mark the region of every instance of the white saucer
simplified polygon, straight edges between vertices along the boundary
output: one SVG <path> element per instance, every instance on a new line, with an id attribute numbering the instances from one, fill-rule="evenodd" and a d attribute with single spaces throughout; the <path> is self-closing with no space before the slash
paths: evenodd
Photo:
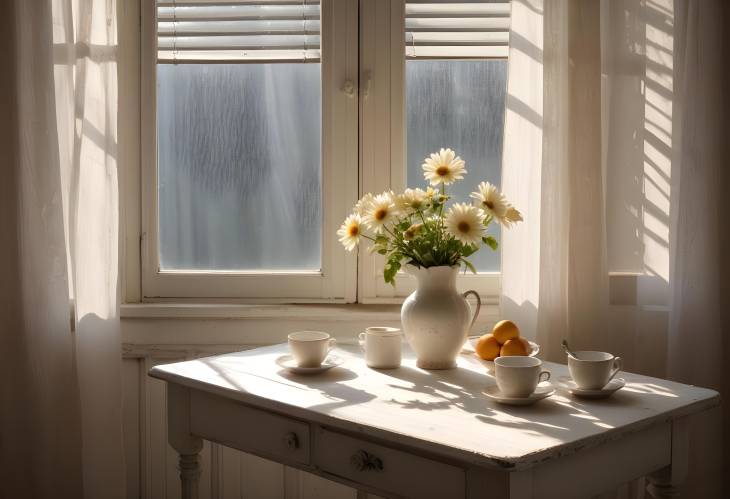
<path id="1" fill-rule="evenodd" d="M 556 390 L 550 383 L 540 383 L 534 392 L 526 397 L 507 397 L 502 395 L 497 385 L 491 386 L 484 390 L 485 395 L 499 403 L 509 405 L 523 406 L 533 404 L 538 401 L 548 397 L 554 394 Z"/>
<path id="2" fill-rule="evenodd" d="M 282 355 L 276 359 L 277 365 L 293 373 L 300 374 L 316 374 L 321 373 L 338 366 L 342 364 L 345 360 L 340 357 L 335 355 L 329 355 L 322 363 L 322 364 L 316 367 L 299 367 L 291 355 Z"/>
<path id="3" fill-rule="evenodd" d="M 597 399 L 606 398 L 610 396 L 618 390 L 624 387 L 626 383 L 624 379 L 620 378 L 615 378 L 608 382 L 606 386 L 601 389 L 587 389 L 579 388 L 573 380 L 569 379 L 563 382 L 571 394 L 578 397 L 593 399 Z"/>

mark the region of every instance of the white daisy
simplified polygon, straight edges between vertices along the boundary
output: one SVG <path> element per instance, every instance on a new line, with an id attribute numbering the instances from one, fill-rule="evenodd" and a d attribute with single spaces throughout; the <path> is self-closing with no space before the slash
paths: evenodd
<path id="1" fill-rule="evenodd" d="M 509 205 L 503 218 L 502 224 L 507 228 L 509 228 L 517 222 L 523 221 L 523 218 L 521 214 L 516 208 L 511 205 Z"/>
<path id="2" fill-rule="evenodd" d="M 464 168 L 464 160 L 457 156 L 455 152 L 450 149 L 442 149 L 438 152 L 432 153 L 430 158 L 426 158 L 421 166 L 423 169 L 423 176 L 433 185 L 437 185 L 443 182 L 446 185 L 453 184 L 456 180 L 461 180 L 466 172 Z"/>
<path id="3" fill-rule="evenodd" d="M 427 201 L 427 193 L 419 188 L 414 189 L 408 188 L 401 195 L 397 196 L 396 203 L 399 210 L 404 212 L 408 210 L 422 210 L 426 207 Z"/>
<path id="4" fill-rule="evenodd" d="M 347 217 L 341 226 L 337 231 L 337 235 L 340 236 L 339 240 L 348 251 L 352 251 L 358 244 L 360 239 L 362 219 L 360 215 L 355 212 Z"/>
<path id="5" fill-rule="evenodd" d="M 481 241 L 485 228 L 482 222 L 485 215 L 482 210 L 466 203 L 455 203 L 449 210 L 445 217 L 445 225 L 446 231 L 458 240 L 465 244 L 477 244 Z"/>
<path id="6" fill-rule="evenodd" d="M 385 224 L 393 220 L 397 212 L 394 197 L 391 192 L 385 192 L 374 197 L 369 204 L 369 208 L 365 212 L 363 220 L 367 226 L 377 233 L 382 232 Z"/>
<path id="7" fill-rule="evenodd" d="M 504 225 L 504 218 L 509 205 L 504 195 L 492 184 L 488 182 L 481 182 L 478 187 L 478 192 L 471 192 L 470 197 L 474 199 L 474 203 L 477 207 L 482 209 L 487 215 L 490 215 L 500 223 Z"/>
<path id="8" fill-rule="evenodd" d="M 354 208 L 354 212 L 360 215 L 360 216 L 364 216 L 365 212 L 369 209 L 371 203 L 374 198 L 373 194 L 367 193 L 359 200 L 358 200 Z"/>
<path id="9" fill-rule="evenodd" d="M 425 179 L 430 181 L 431 185 L 437 185 L 440 183 L 447 185 L 451 184 L 457 180 L 463 179 L 463 174 L 467 173 L 464 167 L 465 162 L 450 149 L 445 149 L 441 148 L 439 153 L 432 153 L 425 161 L 422 165 Z"/>

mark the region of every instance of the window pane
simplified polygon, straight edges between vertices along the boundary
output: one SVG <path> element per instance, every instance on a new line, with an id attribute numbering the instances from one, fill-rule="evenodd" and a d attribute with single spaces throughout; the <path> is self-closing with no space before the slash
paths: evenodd
<path id="1" fill-rule="evenodd" d="M 160 264 L 162 269 L 230 270 L 318 270 L 321 266 L 321 106 L 320 63 L 298 64 L 160 64 L 157 69 L 158 169 Z"/>
<path id="2" fill-rule="evenodd" d="M 452 61 L 448 60 L 406 60 L 407 163 L 407 182 L 410 187 L 422 187 L 426 185 L 421 167 L 424 158 L 443 147 L 453 149 L 466 163 L 467 174 L 464 179 L 448 187 L 455 201 L 470 201 L 469 195 L 481 181 L 488 181 L 496 185 L 500 184 L 507 67 L 507 60 Z M 500 271 L 500 253 L 484 247 L 470 258 L 479 271 Z M 500 231 L 494 223 L 489 230 L 499 241 Z"/>

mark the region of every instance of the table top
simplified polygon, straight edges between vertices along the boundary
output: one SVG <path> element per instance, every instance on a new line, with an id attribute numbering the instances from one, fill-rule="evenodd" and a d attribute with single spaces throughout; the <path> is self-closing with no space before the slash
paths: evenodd
<path id="1" fill-rule="evenodd" d="M 339 346 L 332 352 L 345 360 L 341 366 L 317 375 L 297 375 L 284 370 L 274 361 L 289 350 L 285 344 L 153 367 L 149 375 L 166 381 L 217 394 L 268 410 L 428 451 L 481 465 L 515 469 L 528 467 L 550 458 L 569 454 L 578 449 L 598 444 L 664 421 L 703 410 L 719 403 L 719 396 L 715 391 L 650 377 L 623 372 L 616 376 L 626 380 L 626 386 L 607 399 L 597 400 L 575 399 L 561 383 L 568 379 L 567 365 L 545 362 L 557 390 L 556 394 L 531 406 L 521 407 L 500 405 L 487 397 L 482 390 L 496 382 L 474 354 L 459 356 L 457 370 L 429 371 L 416 368 L 414 354 L 404 349 L 403 365 L 399 369 L 377 370 L 366 367 L 360 349 L 355 346 Z"/>

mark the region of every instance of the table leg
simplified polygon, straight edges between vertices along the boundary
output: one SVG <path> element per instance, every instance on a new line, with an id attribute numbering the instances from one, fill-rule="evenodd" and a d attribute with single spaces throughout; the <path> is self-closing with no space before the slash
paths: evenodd
<path id="1" fill-rule="evenodd" d="M 168 438 L 170 445 L 179 453 L 179 467 L 181 483 L 181 499 L 198 499 L 198 487 L 200 472 L 199 452 L 202 450 L 203 440 L 191 434 L 190 429 L 190 389 L 172 384 L 168 384 L 167 391 Z"/>
<path id="2" fill-rule="evenodd" d="M 689 440 L 688 436 L 689 430 L 688 417 L 684 417 L 673 421 L 672 426 L 671 461 L 670 465 L 648 476 L 648 483 L 647 490 L 651 497 L 655 499 L 660 499 L 671 498 L 680 496 L 681 488 L 686 479 L 688 467 Z"/>

